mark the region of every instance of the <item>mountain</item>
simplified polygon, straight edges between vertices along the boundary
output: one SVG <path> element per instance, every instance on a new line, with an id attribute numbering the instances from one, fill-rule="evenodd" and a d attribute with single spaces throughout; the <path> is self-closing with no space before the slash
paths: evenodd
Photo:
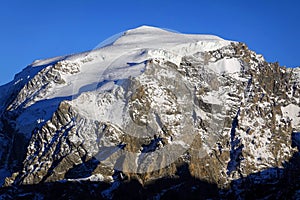
<path id="1" fill-rule="evenodd" d="M 241 42 L 230 41 L 211 35 L 196 35 L 182 34 L 147 26 L 142 26 L 122 33 L 104 42 L 94 50 L 76 54 L 35 61 L 16 76 L 13 81 L 0 87 L 0 164 L 1 197 L 5 199 L 56 199 L 66 197 L 70 199 L 93 199 L 130 198 L 134 199 L 203 198 L 263 198 L 267 199 L 282 198 L 300 198 L 300 160 L 298 151 L 300 143 L 300 68 L 285 68 L 276 63 L 269 63 Z"/>

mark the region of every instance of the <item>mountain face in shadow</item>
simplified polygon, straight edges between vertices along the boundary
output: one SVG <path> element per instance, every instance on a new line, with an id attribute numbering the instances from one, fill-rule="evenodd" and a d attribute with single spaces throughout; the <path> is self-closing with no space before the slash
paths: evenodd
<path id="1" fill-rule="evenodd" d="M 192 177 L 189 172 L 187 164 L 179 166 L 175 175 L 177 177 L 166 177 L 154 180 L 144 185 L 137 180 L 128 180 L 128 177 L 123 177 L 121 171 L 114 174 L 115 182 L 111 184 L 102 182 L 82 181 L 63 182 L 46 183 L 33 185 L 4 187 L 0 189 L 0 194 L 3 199 L 66 199 L 97 199 L 300 199 L 300 153 L 296 152 L 290 160 L 285 163 L 283 168 L 272 168 L 256 173 L 251 174 L 245 177 L 235 180 L 231 182 L 230 188 L 226 189 L 219 188 L 217 184 L 211 183 Z M 96 158 L 76 168 L 80 172 L 85 172 L 79 168 L 84 168 L 91 171 L 97 162 Z M 299 137 L 299 133 L 292 133 L 294 146 L 300 148 Z M 68 172 L 68 177 L 83 178 L 76 171 Z M 118 183 L 118 187 L 113 187 L 116 182 Z"/>
<path id="2" fill-rule="evenodd" d="M 182 166 L 177 169 L 176 178 L 160 178 L 143 186 L 138 180 L 121 180 L 120 176 L 116 175 L 115 181 L 119 182 L 118 187 L 114 188 L 114 183 L 110 184 L 101 182 L 81 181 L 45 183 L 36 185 L 16 186 L 12 186 L 0 189 L 0 194 L 3 199 L 67 199 L 158 199 L 299 199 L 300 191 L 300 154 L 296 153 L 287 164 L 286 163 L 284 168 L 271 168 L 258 173 L 250 174 L 249 176 L 236 180 L 231 183 L 231 188 L 227 189 L 218 188 L 217 184 L 209 183 L 192 177 L 189 173 L 186 166 Z"/>

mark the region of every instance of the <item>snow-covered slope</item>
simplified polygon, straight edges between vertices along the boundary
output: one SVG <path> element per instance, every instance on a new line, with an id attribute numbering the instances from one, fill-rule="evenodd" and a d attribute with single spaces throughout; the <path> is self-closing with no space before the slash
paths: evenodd
<path id="1" fill-rule="evenodd" d="M 102 192 L 102 197 L 110 198 L 125 179 L 136 179 L 143 185 L 162 177 L 178 177 L 180 166 L 187 165 L 186 169 L 191 176 L 217 185 L 221 188 L 228 188 L 236 181 L 251 174 L 277 167 L 282 168 L 298 149 L 292 145 L 292 133 L 300 132 L 299 115 L 300 108 L 299 95 L 299 68 L 287 69 L 275 63 L 267 63 L 261 56 L 250 50 L 242 43 L 229 41 L 210 35 L 193 35 L 176 33 L 153 27 L 143 26 L 122 33 L 103 43 L 93 51 L 36 61 L 19 73 L 12 82 L 0 88 L 0 115 L 1 163 L 2 181 L 6 186 L 14 184 L 18 185 L 65 181 L 84 181 L 111 182 L 111 187 Z"/>
<path id="2" fill-rule="evenodd" d="M 81 92 L 80 89 L 92 83 L 98 83 L 104 80 L 122 79 L 141 74 L 142 66 L 135 66 L 153 58 L 159 58 L 166 59 L 176 64 L 179 64 L 183 56 L 191 55 L 197 52 L 214 50 L 230 44 L 230 41 L 226 41 L 215 36 L 203 35 L 188 35 L 175 33 L 152 27 L 144 26 L 138 28 L 124 32 L 122 35 L 109 45 L 91 52 L 71 56 L 64 59 L 65 62 L 81 66 L 80 67 L 80 72 L 76 75 L 79 77 L 85 77 L 84 79 L 80 78 L 74 80 L 73 75 L 71 79 L 65 78 L 68 85 L 59 89 L 58 94 L 53 94 L 46 97 L 47 98 L 51 98 L 59 96 L 67 96 L 76 94 L 77 92 Z M 45 63 L 53 62 L 53 59 L 50 60 L 35 62 L 33 66 L 45 65 Z M 61 59 L 60 57 L 56 59 Z"/>

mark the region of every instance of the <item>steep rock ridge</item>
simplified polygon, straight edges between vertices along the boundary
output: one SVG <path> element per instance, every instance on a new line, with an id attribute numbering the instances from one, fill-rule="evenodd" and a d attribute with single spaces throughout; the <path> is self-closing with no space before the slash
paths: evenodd
<path id="1" fill-rule="evenodd" d="M 105 198 L 114 197 L 124 182 L 134 180 L 145 186 L 164 178 L 184 180 L 188 177 L 214 184 L 234 195 L 238 196 L 246 192 L 239 185 L 244 178 L 271 169 L 275 169 L 257 179 L 258 184 L 263 184 L 267 177 L 281 179 L 286 175 L 280 170 L 297 152 L 297 146 L 293 145 L 292 134 L 300 131 L 300 104 L 299 100 L 300 88 L 300 68 L 289 69 L 281 67 L 276 63 L 267 63 L 261 56 L 250 50 L 242 43 L 226 41 L 214 36 L 188 35 L 173 33 L 151 27 L 141 27 L 126 32 L 109 45 L 91 52 L 37 62 L 16 77 L 15 85 L 2 86 L 2 90 L 10 91 L 8 95 L 1 97 L 1 141 L 5 141 L 1 153 L 2 169 L 6 171 L 5 186 L 81 181 L 105 183 L 111 183 L 110 189 L 102 190 L 101 196 Z M 170 190 L 197 190 L 198 185 L 183 181 L 170 186 Z M 161 185 L 161 191 L 157 193 L 158 197 L 165 195 L 166 189 Z"/>
<path id="2" fill-rule="evenodd" d="M 46 104 L 47 109 L 40 110 L 39 108 L 45 106 L 43 102 L 37 102 L 42 98 L 48 95 L 47 94 L 51 92 L 51 88 L 64 84 L 65 82 L 62 76 L 69 74 L 78 73 L 78 63 L 74 63 L 71 67 L 68 61 L 61 61 L 60 57 L 55 60 L 50 59 L 50 62 L 37 62 L 29 66 L 20 73 L 16 75 L 14 81 L 2 87 L 1 106 L 1 121 L 0 125 L 1 129 L 1 140 L 4 147 L 1 156 L 1 163 L 3 163 L 2 167 L 4 170 L 19 169 L 24 159 L 26 152 L 27 146 L 31 136 L 35 129 L 40 128 L 44 121 L 43 117 L 47 117 L 47 115 L 51 115 L 56 110 L 59 103 L 59 99 L 54 99 Z"/>

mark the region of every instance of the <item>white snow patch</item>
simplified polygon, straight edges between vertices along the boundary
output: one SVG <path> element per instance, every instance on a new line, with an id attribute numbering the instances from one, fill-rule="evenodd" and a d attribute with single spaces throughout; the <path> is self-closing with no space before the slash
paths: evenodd
<path id="1" fill-rule="evenodd" d="M 94 182 L 99 181 L 97 182 L 102 181 L 104 181 L 104 179 L 103 175 L 99 174 L 95 174 L 93 175 L 92 175 L 88 177 L 84 178 L 68 179 L 66 180 L 69 181 L 77 181 L 75 182 L 80 181 L 96 181 Z"/>
<path id="2" fill-rule="evenodd" d="M 222 59 L 213 63 L 210 63 L 207 67 L 217 73 L 221 74 L 226 73 L 231 73 L 240 72 L 241 67 L 240 63 L 237 58 L 232 58 L 228 59 Z"/>
<path id="3" fill-rule="evenodd" d="M 55 57 L 41 60 L 36 60 L 30 65 L 33 67 L 35 67 L 45 65 L 50 65 L 52 63 L 56 62 L 65 58 L 65 56 L 57 56 L 59 57 Z"/>
<path id="4" fill-rule="evenodd" d="M 296 105 L 292 104 L 289 105 L 285 107 L 282 107 L 282 110 L 283 116 L 288 118 L 292 120 L 293 121 L 291 121 L 294 128 L 298 128 L 299 130 L 300 126 L 300 107 Z"/>
<path id="5" fill-rule="evenodd" d="M 217 92 L 212 91 L 207 93 L 206 94 L 203 98 L 202 96 L 202 98 L 205 103 L 220 105 L 222 105 L 222 101 L 219 98 L 219 94 Z"/>

